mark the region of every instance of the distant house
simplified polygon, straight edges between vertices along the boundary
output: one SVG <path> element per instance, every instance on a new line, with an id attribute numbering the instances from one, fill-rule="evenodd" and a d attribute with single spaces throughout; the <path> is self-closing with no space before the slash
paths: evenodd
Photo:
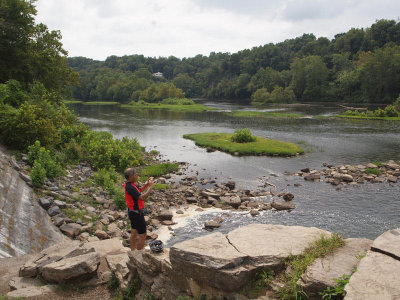
<path id="1" fill-rule="evenodd" d="M 162 78 L 163 77 L 163 73 L 159 72 L 155 72 L 157 73 L 154 73 L 151 75 L 157 78 Z"/>

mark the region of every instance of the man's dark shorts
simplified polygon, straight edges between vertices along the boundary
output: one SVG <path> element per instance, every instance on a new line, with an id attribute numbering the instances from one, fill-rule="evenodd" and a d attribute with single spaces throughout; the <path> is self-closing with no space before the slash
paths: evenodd
<path id="1" fill-rule="evenodd" d="M 131 224 L 131 228 L 137 230 L 138 234 L 145 234 L 146 232 L 146 223 L 144 218 L 144 214 L 140 213 L 135 213 L 134 211 L 130 210 L 128 212 L 128 216 L 130 220 Z"/>

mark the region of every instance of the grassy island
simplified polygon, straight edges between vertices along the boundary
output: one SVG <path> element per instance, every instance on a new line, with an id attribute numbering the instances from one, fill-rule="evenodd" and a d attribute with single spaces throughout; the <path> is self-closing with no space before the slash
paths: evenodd
<path id="1" fill-rule="evenodd" d="M 183 137 L 194 141 L 197 146 L 211 148 L 232 154 L 245 155 L 257 155 L 280 156 L 293 156 L 300 153 L 304 153 L 304 150 L 296 144 L 258 137 L 254 137 L 254 142 L 239 143 L 231 141 L 234 134 L 220 133 L 200 133 L 198 134 L 185 134 Z"/>
<path id="2" fill-rule="evenodd" d="M 234 117 L 246 117 L 250 118 L 257 117 L 262 117 L 283 118 L 297 118 L 304 117 L 304 115 L 291 113 L 273 112 L 252 111 L 233 111 L 229 113 L 225 113 L 227 114 Z"/>
<path id="3" fill-rule="evenodd" d="M 159 102 L 148 102 L 140 100 L 136 102 L 132 102 L 127 105 L 122 105 L 122 107 L 140 109 L 153 109 L 170 110 L 175 111 L 196 112 L 201 112 L 215 110 L 219 110 L 217 109 L 208 107 L 204 105 L 199 104 L 195 104 L 193 100 L 185 98 L 167 98 Z"/>

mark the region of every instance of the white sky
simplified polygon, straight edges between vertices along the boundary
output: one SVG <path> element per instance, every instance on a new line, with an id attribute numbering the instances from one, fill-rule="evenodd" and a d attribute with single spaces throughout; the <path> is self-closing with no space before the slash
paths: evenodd
<path id="1" fill-rule="evenodd" d="M 304 33 L 312 33 L 318 37 L 323 36 L 331 39 L 335 34 L 347 31 L 352 28 L 368 28 L 378 19 L 391 19 L 398 20 L 400 16 L 400 0 L 257 0 L 105 0 L 37 0 L 36 5 L 38 12 L 36 21 L 46 24 L 50 30 L 60 30 L 63 37 L 62 41 L 65 49 L 69 52 L 69 56 L 81 56 L 101 60 L 113 55 L 119 56 L 137 54 L 155 57 L 161 56 L 192 57 L 199 54 L 208 56 L 210 52 L 233 52 L 270 43 L 275 43 L 300 36 Z"/>

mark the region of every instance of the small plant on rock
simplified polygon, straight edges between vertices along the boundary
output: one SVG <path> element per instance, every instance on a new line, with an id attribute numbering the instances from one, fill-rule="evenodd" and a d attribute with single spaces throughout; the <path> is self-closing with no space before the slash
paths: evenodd
<path id="1" fill-rule="evenodd" d="M 328 288 L 319 294 L 323 297 L 321 298 L 325 300 L 343 299 L 345 295 L 345 291 L 344 289 L 348 282 L 349 282 L 351 275 L 346 275 L 346 274 L 338 278 L 333 279 L 337 284 L 332 288 L 328 287 Z"/>

